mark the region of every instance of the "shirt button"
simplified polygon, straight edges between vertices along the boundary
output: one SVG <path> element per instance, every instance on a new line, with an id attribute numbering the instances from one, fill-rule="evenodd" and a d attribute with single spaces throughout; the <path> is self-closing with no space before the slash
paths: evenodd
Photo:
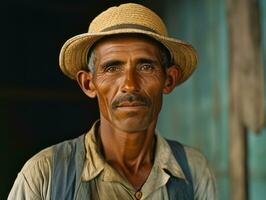
<path id="1" fill-rule="evenodd" d="M 135 196 L 137 200 L 141 199 L 142 195 L 142 192 L 138 191 L 135 193 Z"/>

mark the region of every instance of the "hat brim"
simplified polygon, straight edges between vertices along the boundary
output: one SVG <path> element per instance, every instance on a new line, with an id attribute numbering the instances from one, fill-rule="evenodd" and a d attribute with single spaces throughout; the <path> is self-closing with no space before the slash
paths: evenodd
<path id="1" fill-rule="evenodd" d="M 119 30 L 114 30 L 105 32 L 93 33 L 86 33 L 75 36 L 66 41 L 62 48 L 60 52 L 59 60 L 59 64 L 61 69 L 65 75 L 72 79 L 76 79 L 77 72 L 84 68 L 87 64 L 87 55 L 89 50 L 93 45 L 96 41 L 105 36 L 126 33 L 135 33 L 144 34 L 155 39 L 164 45 L 169 51 L 171 55 L 173 63 L 172 64 L 181 69 L 181 76 L 176 85 L 178 85 L 185 81 L 192 74 L 196 67 L 197 63 L 197 54 L 195 49 L 190 45 L 182 41 L 160 35 L 152 32 L 136 29 L 121 29 Z"/>

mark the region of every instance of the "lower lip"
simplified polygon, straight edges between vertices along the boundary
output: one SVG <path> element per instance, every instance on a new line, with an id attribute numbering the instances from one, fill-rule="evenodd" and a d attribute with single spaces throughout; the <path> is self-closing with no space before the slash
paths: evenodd
<path id="1" fill-rule="evenodd" d="M 117 109 L 122 110 L 142 110 L 148 107 L 144 106 L 119 106 L 121 107 L 117 107 Z"/>

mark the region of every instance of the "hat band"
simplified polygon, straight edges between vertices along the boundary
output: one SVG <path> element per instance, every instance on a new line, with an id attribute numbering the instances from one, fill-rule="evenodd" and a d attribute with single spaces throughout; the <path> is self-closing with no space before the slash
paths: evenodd
<path id="1" fill-rule="evenodd" d="M 149 28 L 145 26 L 137 24 L 120 24 L 112 26 L 111 26 L 104 29 L 99 32 L 102 32 L 115 30 L 122 29 L 138 29 L 140 30 L 152 32 L 158 34 L 157 32 L 152 29 Z"/>

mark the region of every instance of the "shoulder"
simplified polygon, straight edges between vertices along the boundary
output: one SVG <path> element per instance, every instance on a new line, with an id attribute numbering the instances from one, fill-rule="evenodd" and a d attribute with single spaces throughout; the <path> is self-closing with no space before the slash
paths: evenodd
<path id="1" fill-rule="evenodd" d="M 193 181 L 193 184 L 195 196 L 196 199 L 217 199 L 216 183 L 214 175 L 210 166 L 205 156 L 198 150 L 192 147 L 191 147 L 184 145 L 184 147 L 186 154 Z"/>
<path id="2" fill-rule="evenodd" d="M 25 163 L 21 171 L 22 173 L 26 173 L 30 172 L 33 168 L 44 168 L 46 166 L 51 165 L 52 161 L 53 153 L 53 146 L 46 148 L 40 151 L 40 152 L 36 154 Z"/>
<path id="3" fill-rule="evenodd" d="M 64 157 L 68 157 L 72 155 L 73 151 L 75 151 L 77 147 L 76 147 L 78 142 L 81 141 L 84 137 L 84 135 L 80 136 L 80 137 L 64 141 L 46 148 L 42 150 L 38 153 L 36 154 L 26 162 L 21 171 L 21 172 L 26 173 L 30 172 L 32 169 L 37 168 L 41 169 L 47 172 L 47 173 L 50 171 L 54 161 L 54 157 L 58 155 L 56 154 L 61 154 L 58 156 Z"/>
<path id="4" fill-rule="evenodd" d="M 17 199 L 47 199 L 50 192 L 50 186 L 49 188 L 51 178 L 52 156 L 53 152 L 51 146 L 41 151 L 27 161 L 21 170 L 18 174 L 13 186 L 9 194 L 8 199 L 16 200 Z"/>
<path id="5" fill-rule="evenodd" d="M 9 199 L 20 199 L 21 196 L 27 196 L 31 199 L 36 197 L 44 199 L 48 198 L 49 200 L 51 181 L 52 177 L 54 168 L 54 161 L 56 156 L 60 157 L 63 159 L 70 157 L 73 153 L 76 148 L 76 142 L 81 141 L 84 136 L 79 137 L 71 140 L 67 140 L 49 147 L 42 150 L 27 161 L 22 168 L 17 177 L 10 193 Z"/>
<path id="6" fill-rule="evenodd" d="M 201 151 L 193 147 L 187 146 L 188 145 L 183 145 L 190 167 L 191 168 L 193 169 L 196 165 L 198 169 L 198 166 L 202 166 L 204 167 L 208 165 L 208 162 L 206 158 L 201 152 Z"/>

